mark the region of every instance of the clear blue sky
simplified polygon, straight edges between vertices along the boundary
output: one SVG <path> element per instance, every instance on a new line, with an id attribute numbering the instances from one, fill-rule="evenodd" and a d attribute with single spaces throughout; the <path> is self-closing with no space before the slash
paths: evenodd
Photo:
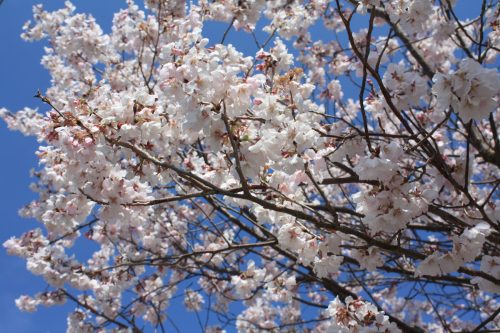
<path id="1" fill-rule="evenodd" d="M 38 89 L 44 90 L 49 87 L 50 77 L 45 69 L 40 65 L 40 60 L 43 55 L 44 42 L 27 43 L 21 39 L 22 25 L 32 17 L 32 6 L 42 2 L 47 10 L 54 10 L 64 6 L 64 0 L 5 0 L 0 7 L 0 40 L 2 44 L 0 54 L 0 107 L 4 107 L 14 112 L 25 107 L 38 108 L 42 112 L 46 112 L 48 108 L 33 97 Z M 7 130 L 4 122 L 0 120 L 0 150 L 2 154 L 0 165 L 0 245 L 11 236 L 19 236 L 24 232 L 40 226 L 38 222 L 18 217 L 18 210 L 36 198 L 36 194 L 29 190 L 29 185 L 32 181 L 29 176 L 30 169 L 37 168 L 37 159 L 34 153 L 39 145 L 34 138 L 24 136 L 17 132 Z M 0 332 L 31 333 L 51 333 L 66 332 L 66 316 L 73 308 L 72 303 L 54 308 L 40 307 L 36 313 L 19 312 L 13 301 L 22 294 L 32 295 L 45 289 L 47 285 L 42 278 L 32 275 L 26 268 L 25 260 L 7 255 L 3 247 L 0 247 L 0 326 Z M 113 13 L 122 8 L 126 7 L 125 0 L 72 0 L 78 12 L 91 12 L 106 33 L 110 31 Z M 195 314 L 183 312 L 180 298 L 175 300 L 167 312 L 183 332 L 200 332 Z M 206 30 L 207 35 L 214 38 L 212 42 L 219 41 L 228 24 L 211 24 Z M 257 50 L 252 42 L 243 46 L 245 53 L 254 55 Z M 233 31 L 226 40 L 235 44 L 240 34 Z M 246 35 L 250 42 L 251 36 Z"/>
<path id="2" fill-rule="evenodd" d="M 32 17 L 31 7 L 37 3 L 42 1 L 47 9 L 57 9 L 64 5 L 64 0 L 5 0 L 0 7 L 0 39 L 1 43 L 0 56 L 0 107 L 6 107 L 12 111 L 17 111 L 25 106 L 36 107 L 45 112 L 47 108 L 32 97 L 38 89 L 45 90 L 50 82 L 49 76 L 39 63 L 43 53 L 43 43 L 26 43 L 19 38 L 23 23 Z M 17 214 L 18 209 L 36 197 L 29 189 L 29 170 L 37 166 L 37 160 L 34 154 L 38 146 L 35 140 L 7 130 L 4 123 L 0 121 L 0 150 L 2 154 L 0 165 L 0 244 L 13 235 L 19 235 L 28 230 L 38 226 L 37 222 L 20 218 Z M 21 294 L 33 294 L 44 289 L 46 285 L 43 280 L 30 274 L 26 269 L 24 260 L 6 255 L 4 248 L 0 248 L 0 328 L 0 332 L 30 333 L 41 332 L 64 332 L 66 328 L 66 315 L 72 308 L 71 304 L 62 307 L 52 308 L 41 307 L 38 312 L 31 314 L 19 312 L 13 302 Z M 114 12 L 125 6 L 125 0 L 73 0 L 78 12 L 91 12 L 106 32 L 110 30 L 111 19 Z M 169 309 L 169 313 L 184 332 L 195 332 L 199 331 L 196 319 L 193 315 L 187 315 L 180 310 L 178 304 Z M 242 44 L 236 41 L 242 36 L 232 31 L 227 41 L 243 47 L 243 51 L 248 54 L 253 54 L 257 51 L 249 35 L 244 37 L 249 43 Z M 207 32 L 209 38 L 214 36 L 214 41 L 218 41 L 227 24 L 211 25 Z M 461 13 L 468 13 L 469 17 L 477 13 L 466 12 L 474 6 L 472 0 L 461 0 Z"/>
<path id="3" fill-rule="evenodd" d="M 17 111 L 25 106 L 39 107 L 42 112 L 47 110 L 33 96 L 39 87 L 42 91 L 50 85 L 50 77 L 40 63 L 43 52 L 43 43 L 26 43 L 19 37 L 22 25 L 32 17 L 32 6 L 42 1 L 47 9 L 56 9 L 64 6 L 64 0 L 35 1 L 31 0 L 5 0 L 0 7 L 0 39 L 1 43 L 0 54 L 0 107 L 6 107 L 12 111 Z M 4 123 L 0 121 L 0 147 L 2 154 L 0 166 L 0 244 L 13 235 L 19 235 L 28 230 L 38 226 L 36 221 L 19 218 L 16 211 L 36 197 L 28 188 L 30 181 L 29 170 L 37 165 L 37 160 L 34 154 L 38 146 L 34 138 L 23 136 L 16 132 L 8 131 Z M 0 255 L 0 332 L 13 333 L 50 333 L 66 332 L 66 316 L 72 306 L 49 308 L 41 307 L 39 311 L 31 314 L 18 311 L 13 302 L 21 293 L 32 294 L 44 290 L 46 285 L 41 278 L 33 276 L 25 269 L 25 261 L 16 257 L 8 256 L 1 247 Z M 73 0 L 79 11 L 92 12 L 105 30 L 109 31 L 113 12 L 124 6 L 125 0 Z"/>

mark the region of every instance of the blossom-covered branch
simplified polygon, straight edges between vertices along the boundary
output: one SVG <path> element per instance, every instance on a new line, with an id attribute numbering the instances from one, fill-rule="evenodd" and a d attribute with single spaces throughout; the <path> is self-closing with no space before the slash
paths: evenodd
<path id="1" fill-rule="evenodd" d="M 143 5 L 130 0 L 114 17 L 111 32 L 105 34 L 91 15 L 79 13 L 69 1 L 62 9 L 49 13 L 40 5 L 34 7 L 34 22 L 26 23 L 22 37 L 29 41 L 49 39 L 42 63 L 52 75 L 51 88 L 36 95 L 45 105 L 41 112 L 28 108 L 14 113 L 2 108 L 0 114 L 10 128 L 38 138 L 40 165 L 33 188 L 40 197 L 21 210 L 23 216 L 36 218 L 42 226 L 3 243 L 8 252 L 26 259 L 28 269 L 49 283 L 46 291 L 31 296 L 23 295 L 15 302 L 20 309 L 33 312 L 38 307 L 72 302 L 76 309 L 68 316 L 68 332 L 131 332 L 180 330 L 168 312 L 174 298 L 182 296 L 186 310 L 194 312 L 203 332 L 436 332 L 479 332 L 499 329 L 500 245 L 498 98 L 500 81 L 495 65 L 499 48 L 498 2 L 478 1 L 476 17 L 461 18 L 455 1 L 426 0 L 198 1 L 145 0 Z M 207 36 L 205 28 L 215 20 L 227 23 L 219 36 Z M 86 258 L 78 249 L 80 237 L 96 245 L 96 251 Z M 217 321 L 201 321 L 202 312 L 216 314 Z M 234 33 L 243 44 L 229 44 Z M 255 53 L 243 54 L 249 45 L 256 46 Z"/>

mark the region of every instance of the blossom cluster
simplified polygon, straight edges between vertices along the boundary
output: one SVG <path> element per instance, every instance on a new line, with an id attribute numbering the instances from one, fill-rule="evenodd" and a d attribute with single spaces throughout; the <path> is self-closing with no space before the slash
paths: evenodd
<path id="1" fill-rule="evenodd" d="M 43 106 L 40 111 L 28 108 L 13 114 L 2 107 L 0 115 L 11 129 L 36 137 L 40 145 L 36 153 L 40 164 L 31 187 L 39 196 L 20 211 L 23 216 L 36 219 L 41 227 L 4 242 L 7 253 L 25 258 L 28 270 L 48 282 L 47 290 L 32 296 L 23 295 L 15 302 L 22 311 L 35 311 L 37 307 L 73 302 L 77 307 L 68 317 L 68 332 L 138 332 L 146 325 L 162 331 L 169 321 L 169 308 L 178 297 L 189 312 L 210 311 L 232 323 L 239 332 L 402 332 L 488 329 L 498 329 L 498 321 L 487 320 L 498 308 L 500 253 L 498 249 L 500 204 L 497 194 L 500 147 L 497 127 L 499 76 L 492 67 L 498 42 L 498 22 L 488 4 L 478 19 L 468 22 L 455 18 L 454 2 L 381 0 L 343 1 L 201 1 L 187 5 L 182 1 L 148 0 L 142 5 L 129 0 L 124 8 L 114 15 L 111 31 L 106 34 L 91 15 L 79 13 L 69 1 L 62 10 L 47 11 L 40 5 L 34 7 L 34 21 L 26 23 L 22 37 L 29 41 L 49 39 L 42 63 L 52 77 L 50 89 L 36 94 Z M 255 51 L 244 53 L 239 46 L 225 43 L 228 33 L 246 37 L 255 45 Z M 206 34 L 211 21 L 221 21 L 228 25 L 221 39 Z M 93 253 L 78 250 L 82 242 L 91 242 Z M 224 324 L 207 327 L 208 332 L 225 332 Z M 329 34 L 316 36 L 319 25 Z M 461 316 L 465 308 L 474 315 Z"/>
<path id="2" fill-rule="evenodd" d="M 433 92 L 436 96 L 437 104 L 438 109 L 444 109 L 452 107 L 466 123 L 472 120 L 480 120 L 488 117 L 490 113 L 498 107 L 498 102 L 497 98 L 500 91 L 500 79 L 496 70 L 483 68 L 478 62 L 472 59 L 464 59 L 459 63 L 457 72 L 447 74 L 437 74 L 434 78 Z"/>

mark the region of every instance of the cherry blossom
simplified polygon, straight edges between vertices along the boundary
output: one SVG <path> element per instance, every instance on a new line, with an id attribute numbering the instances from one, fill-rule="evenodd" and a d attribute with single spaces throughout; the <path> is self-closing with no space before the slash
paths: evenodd
<path id="1" fill-rule="evenodd" d="M 3 241 L 7 253 L 24 258 L 28 271 L 47 282 L 47 289 L 33 295 L 21 295 L 15 303 L 21 311 L 34 312 L 41 306 L 75 305 L 67 320 L 68 332 L 114 332 L 171 331 L 170 311 L 180 301 L 188 312 L 215 314 L 202 330 L 212 332 L 432 332 L 498 330 L 500 206 L 498 195 L 500 158 L 498 98 L 500 83 L 495 64 L 498 47 L 498 11 L 493 2 L 474 3 L 480 16 L 467 19 L 458 13 L 459 2 L 422 0 L 206 1 L 195 2 L 148 0 L 141 3 L 130 0 L 114 15 L 110 31 L 104 31 L 90 14 L 80 13 L 70 2 L 52 12 L 39 5 L 33 8 L 33 20 L 24 25 L 22 37 L 28 41 L 48 40 L 41 62 L 51 76 L 51 87 L 35 93 L 42 106 L 13 112 L 1 107 L 0 116 L 10 129 L 37 138 L 39 165 L 31 172 L 36 199 L 20 210 L 21 216 L 37 219 L 39 227 Z M 226 27 L 219 37 L 208 33 L 214 20 Z M 91 245 L 92 251 L 80 251 L 83 243 Z"/>

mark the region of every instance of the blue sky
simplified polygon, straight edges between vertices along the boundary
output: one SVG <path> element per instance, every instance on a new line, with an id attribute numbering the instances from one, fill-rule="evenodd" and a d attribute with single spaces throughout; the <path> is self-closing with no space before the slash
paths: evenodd
<path id="1" fill-rule="evenodd" d="M 41 1 L 37 0 L 5 0 L 0 7 L 0 39 L 2 43 L 0 54 L 0 107 L 5 107 L 11 111 L 16 111 L 26 107 L 37 108 L 44 113 L 48 108 L 33 97 L 38 89 L 44 90 L 49 87 L 50 77 L 46 70 L 39 64 L 43 53 L 44 42 L 27 43 L 21 39 L 22 25 L 32 17 L 32 5 L 42 2 L 47 10 L 54 10 L 64 6 L 64 0 Z M 4 122 L 0 120 L 0 148 L 2 155 L 0 166 L 0 227 L 0 244 L 10 237 L 19 235 L 39 225 L 36 221 L 20 218 L 17 211 L 37 196 L 29 190 L 29 185 L 32 181 L 29 176 L 30 169 L 37 168 L 38 163 L 35 153 L 39 145 L 34 138 L 24 136 L 17 132 L 8 130 Z M 64 332 L 66 328 L 66 317 L 73 307 L 71 303 L 54 308 L 40 307 L 36 313 L 21 313 L 15 306 L 14 301 L 22 294 L 31 295 L 44 290 L 47 286 L 41 278 L 34 276 L 26 270 L 26 265 L 24 260 L 6 254 L 2 246 L 0 252 L 0 323 L 0 332 L 33 333 L 37 332 L 50 333 Z M 78 12 L 91 12 L 106 33 L 110 31 L 113 13 L 125 6 L 125 0 L 72 0 Z M 195 315 L 182 312 L 181 298 L 177 298 L 169 309 L 168 314 L 183 331 L 199 332 L 199 326 Z M 214 42 L 218 42 L 228 24 L 211 24 L 207 30 L 207 34 L 213 37 Z M 254 54 L 257 50 L 253 42 L 244 46 L 245 53 Z M 233 31 L 226 41 L 234 43 L 241 36 Z"/>
<path id="2" fill-rule="evenodd" d="M 50 77 L 40 63 L 43 52 L 43 43 L 26 43 L 19 37 L 23 23 L 32 17 L 32 6 L 41 1 L 23 0 L 5 0 L 0 7 L 0 40 L 2 44 L 0 54 L 0 106 L 16 111 L 26 106 L 38 107 L 45 112 L 46 107 L 40 104 L 33 96 L 39 87 L 42 91 L 50 85 Z M 13 235 L 19 235 L 28 230 L 37 226 L 37 222 L 18 217 L 17 210 L 36 197 L 29 189 L 30 180 L 29 173 L 30 169 L 37 166 L 37 160 L 34 153 L 38 146 L 35 139 L 7 130 L 4 123 L 0 121 L 0 148 L 2 152 L 0 167 L 0 224 L 0 244 Z M 72 306 L 45 308 L 41 307 L 39 311 L 31 314 L 18 311 L 13 302 L 21 294 L 33 294 L 44 289 L 46 285 L 41 278 L 31 275 L 25 268 L 24 260 L 10 256 L 1 247 L 0 255 L 0 332 L 29 333 L 64 332 L 66 327 L 66 316 Z M 79 11 L 92 12 L 104 29 L 109 30 L 113 13 L 124 4 L 124 0 L 74 0 Z M 64 6 L 63 0 L 44 1 L 46 9 L 55 9 Z"/>
<path id="3" fill-rule="evenodd" d="M 16 111 L 26 106 L 39 107 L 41 111 L 46 111 L 46 107 L 38 102 L 33 96 L 38 89 L 45 90 L 50 82 L 50 77 L 40 64 L 40 60 L 43 54 L 43 43 L 26 43 L 19 38 L 23 23 L 32 17 L 31 7 L 40 1 L 24 0 L 5 0 L 0 7 L 0 40 L 2 44 L 0 55 L 0 106 Z M 36 197 L 29 189 L 29 170 L 38 166 L 35 154 L 38 144 L 33 138 L 25 137 L 18 133 L 7 130 L 4 123 L 0 121 L 0 148 L 2 155 L 0 166 L 0 223 L 0 244 L 13 235 L 18 235 L 39 225 L 34 221 L 20 218 L 17 214 L 18 209 Z M 72 307 L 71 305 L 55 308 L 40 308 L 38 312 L 31 314 L 19 312 L 13 302 L 21 294 L 33 294 L 44 289 L 46 285 L 41 279 L 30 274 L 25 268 L 25 260 L 9 256 L 0 248 L 0 320 L 0 331 L 22 333 L 45 332 L 64 332 L 66 327 L 66 316 Z M 110 26 L 113 13 L 124 6 L 125 0 L 73 0 L 79 12 L 91 12 L 106 32 L 110 30 Z M 199 331 L 194 315 L 187 315 L 180 310 L 180 303 L 169 309 L 169 314 L 184 331 Z M 244 38 L 250 42 L 243 44 L 236 42 L 243 34 L 232 31 L 228 37 L 227 42 L 237 44 L 247 55 L 254 54 L 257 50 L 249 35 Z M 206 35 L 218 42 L 227 24 L 211 24 Z M 55 9 L 64 6 L 63 0 L 44 1 L 46 9 Z M 475 1 L 469 0 L 462 0 L 461 12 L 466 14 Z"/>

